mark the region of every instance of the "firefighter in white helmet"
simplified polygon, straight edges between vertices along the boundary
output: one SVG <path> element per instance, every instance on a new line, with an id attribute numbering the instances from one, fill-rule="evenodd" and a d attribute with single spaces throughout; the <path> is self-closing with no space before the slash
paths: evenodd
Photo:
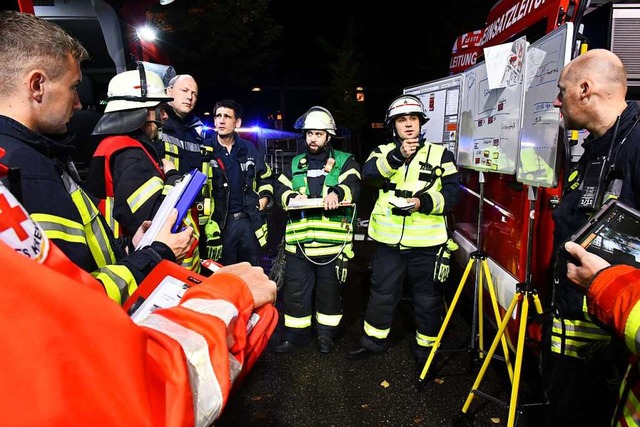
<path id="1" fill-rule="evenodd" d="M 160 76 L 148 70 L 140 63 L 137 70 L 123 72 L 113 77 L 108 86 L 108 97 L 104 115 L 95 126 L 93 134 L 107 136 L 100 143 L 92 158 L 86 183 L 91 193 L 100 199 L 99 207 L 116 236 L 132 237 L 143 222 L 152 219 L 168 190 L 181 176 L 170 161 L 163 159 L 151 142 L 158 139 L 159 130 L 165 117 L 164 103 L 173 99 L 166 95 L 164 85 Z M 198 226 L 190 215 L 185 222 L 194 229 L 194 242 L 181 264 L 187 268 L 199 272 L 198 237 Z"/>
<path id="2" fill-rule="evenodd" d="M 330 142 L 336 135 L 336 125 L 331 113 L 323 107 L 314 106 L 298 119 L 293 127 L 303 130 L 306 142 L 306 152 L 294 157 L 290 166 L 278 178 L 275 189 L 275 200 L 289 213 L 285 233 L 285 247 L 286 254 L 283 290 L 284 338 L 273 350 L 279 353 L 286 353 L 311 341 L 314 312 L 320 353 L 332 353 L 341 322 L 343 309 L 341 284 L 346 281 L 347 261 L 353 257 L 352 245 L 356 204 L 361 190 L 361 177 L 360 168 L 353 155 L 333 148 Z M 319 203 L 315 206 L 297 210 L 294 205 L 304 199 L 317 199 Z M 315 299 L 315 311 L 313 305 Z"/>
<path id="3" fill-rule="evenodd" d="M 357 360 L 385 351 L 396 308 L 402 295 L 403 283 L 407 277 L 413 293 L 416 329 L 414 352 L 417 364 L 421 368 L 429 354 L 441 325 L 442 303 L 442 281 L 446 280 L 447 271 L 446 258 L 453 247 L 453 241 L 447 246 L 449 240 L 445 216 L 457 201 L 459 189 L 459 177 L 453 154 L 442 145 L 426 142 L 421 135 L 421 127 L 428 121 L 422 102 L 413 95 L 403 95 L 394 99 L 388 107 L 385 123 L 393 133 L 393 141 L 373 149 L 363 167 L 363 181 L 379 189 L 378 196 L 370 218 L 368 233 L 377 246 L 373 257 L 370 295 L 364 322 L 364 333 L 357 347 L 345 353 L 348 359 Z"/>

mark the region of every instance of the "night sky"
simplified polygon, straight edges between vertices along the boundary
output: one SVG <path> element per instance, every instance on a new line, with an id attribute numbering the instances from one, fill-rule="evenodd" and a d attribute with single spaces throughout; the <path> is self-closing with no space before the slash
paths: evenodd
<path id="1" fill-rule="evenodd" d="M 281 87 L 323 87 L 328 85 L 330 77 L 329 67 L 332 57 L 324 46 L 341 47 L 347 40 L 352 39 L 361 65 L 361 80 L 360 85 L 364 87 L 368 102 L 375 102 L 371 115 L 374 122 L 383 117 L 386 104 L 404 88 L 447 76 L 451 49 L 456 37 L 465 32 L 483 28 L 484 22 L 493 2 L 459 1 L 449 7 L 445 5 L 434 7 L 433 2 L 419 1 L 384 3 L 386 7 L 375 6 L 381 4 L 362 0 L 348 1 L 331 0 L 307 3 L 304 8 L 297 6 L 286 0 L 273 0 L 271 6 L 272 15 L 283 27 L 281 46 L 283 55 L 273 76 L 265 76 L 266 82 L 260 84 Z M 291 98 L 307 98 L 309 106 L 322 100 L 322 95 L 308 90 L 305 94 L 287 94 L 288 109 L 296 114 L 302 108 L 292 103 Z"/>

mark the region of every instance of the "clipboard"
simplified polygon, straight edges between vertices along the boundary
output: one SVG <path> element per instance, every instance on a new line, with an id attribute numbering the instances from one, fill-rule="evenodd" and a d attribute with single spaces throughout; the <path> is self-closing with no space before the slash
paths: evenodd
<path id="1" fill-rule="evenodd" d="M 590 219 L 588 223 L 575 233 L 569 240 L 579 244 L 588 251 L 597 255 L 612 264 L 628 264 L 640 269 L 640 211 L 633 208 L 615 199 L 610 199 Z M 563 245 L 560 249 L 559 255 L 579 266 L 578 261 L 565 250 Z"/>
<path id="2" fill-rule="evenodd" d="M 167 194 L 152 220 L 152 224 L 143 236 L 136 248 L 137 249 L 150 245 L 155 239 L 159 231 L 166 221 L 169 214 L 174 207 L 178 210 L 178 216 L 176 221 L 172 228 L 173 233 L 177 232 L 182 225 L 183 220 L 200 192 L 206 180 L 206 175 L 196 169 L 194 169 L 182 177 Z"/>
<path id="3" fill-rule="evenodd" d="M 287 211 L 294 210 L 307 209 L 311 209 L 324 208 L 324 198 L 308 198 L 306 199 L 291 199 L 285 209 Z M 339 207 L 344 207 L 353 206 L 353 203 L 344 201 L 339 202 Z"/>

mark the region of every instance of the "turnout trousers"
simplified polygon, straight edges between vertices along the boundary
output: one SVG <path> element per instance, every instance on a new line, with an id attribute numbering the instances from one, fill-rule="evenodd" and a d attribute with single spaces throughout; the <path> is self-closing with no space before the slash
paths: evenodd
<path id="1" fill-rule="evenodd" d="M 249 262 L 252 266 L 257 266 L 260 246 L 250 220 L 246 214 L 229 214 L 225 228 L 222 232 L 222 244 L 223 248 L 220 263 L 223 265 L 229 265 L 245 261 Z"/>
<path id="2" fill-rule="evenodd" d="M 413 297 L 415 322 L 417 327 L 415 352 L 417 357 L 423 357 L 426 352 L 430 351 L 429 344 L 433 344 L 441 326 L 442 316 L 442 290 L 441 285 L 434 282 L 433 277 L 437 247 L 402 249 L 378 243 L 373 257 L 370 295 L 365 316 L 365 334 L 361 340 L 361 345 L 375 351 L 383 351 L 386 347 L 386 340 L 395 316 L 398 304 L 402 296 L 404 282 L 407 277 Z"/>
<path id="3" fill-rule="evenodd" d="M 318 336 L 327 336 L 333 338 L 337 336 L 342 316 L 342 287 L 338 280 L 335 268 L 336 264 L 335 255 L 312 258 L 313 262 L 309 260 L 300 254 L 287 253 L 283 289 L 284 325 L 285 323 L 284 339 L 297 344 L 306 344 L 312 338 L 312 332 L 314 300 L 315 300 L 315 322 Z"/>

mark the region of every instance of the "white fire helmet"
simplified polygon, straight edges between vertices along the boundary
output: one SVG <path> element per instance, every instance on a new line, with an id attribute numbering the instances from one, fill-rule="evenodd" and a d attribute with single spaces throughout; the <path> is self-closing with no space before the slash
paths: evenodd
<path id="1" fill-rule="evenodd" d="M 420 124 L 423 125 L 429 120 L 425 112 L 424 107 L 419 98 L 413 95 L 408 95 L 404 94 L 397 97 L 392 101 L 388 108 L 385 119 L 385 125 L 392 128 L 394 119 L 398 116 L 414 114 L 420 116 Z"/>
<path id="2" fill-rule="evenodd" d="M 296 120 L 294 127 L 295 129 L 308 130 L 324 130 L 336 137 L 336 126 L 332 115 L 326 108 L 319 106 L 312 106 L 309 110 Z"/>
<path id="3" fill-rule="evenodd" d="M 160 76 L 154 72 L 149 71 L 145 71 L 144 67 L 139 67 L 139 70 L 122 72 L 113 77 L 109 83 L 107 95 L 107 104 L 104 113 L 154 107 L 163 102 L 168 102 L 174 99 L 166 95 L 164 85 Z"/>

